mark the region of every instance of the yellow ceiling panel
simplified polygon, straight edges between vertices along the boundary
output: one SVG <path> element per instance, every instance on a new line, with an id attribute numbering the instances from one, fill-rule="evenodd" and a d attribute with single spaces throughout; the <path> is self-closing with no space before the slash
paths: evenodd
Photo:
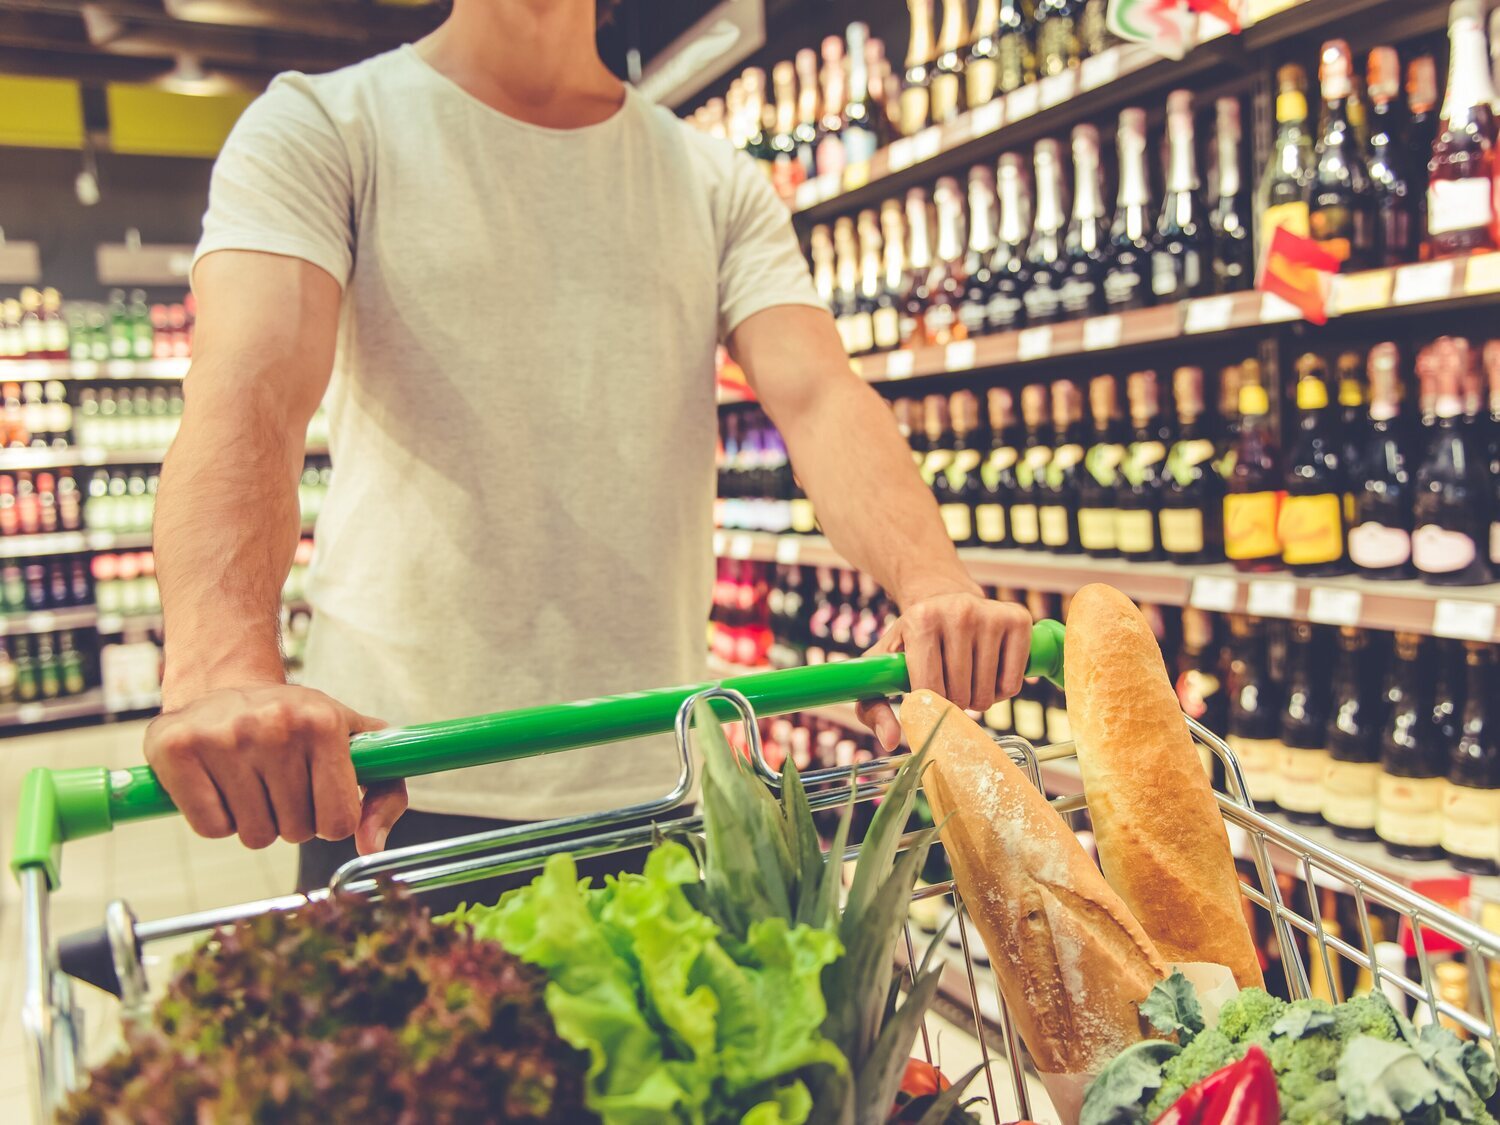
<path id="1" fill-rule="evenodd" d="M 0 145 L 59 148 L 81 148 L 84 137 L 84 125 L 79 86 L 74 80 L 0 75 Z"/>
<path id="2" fill-rule="evenodd" d="M 114 152 L 172 156 L 211 157 L 217 154 L 234 123 L 255 95 L 248 93 L 201 95 L 182 94 L 147 86 L 110 84 L 107 88 L 111 148 Z"/>

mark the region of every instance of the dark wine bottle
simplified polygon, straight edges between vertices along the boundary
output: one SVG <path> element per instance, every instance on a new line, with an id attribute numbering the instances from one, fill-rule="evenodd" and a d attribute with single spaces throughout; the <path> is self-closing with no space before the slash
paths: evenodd
<path id="1" fill-rule="evenodd" d="M 1216 141 L 1217 189 L 1215 206 L 1208 219 L 1212 234 L 1214 288 L 1217 293 L 1235 292 L 1249 287 L 1254 281 L 1254 256 L 1248 203 L 1242 192 L 1241 160 L 1242 140 L 1240 100 L 1233 97 L 1222 97 L 1216 101 Z"/>
<path id="2" fill-rule="evenodd" d="M 969 218 L 968 250 L 963 263 L 965 286 L 957 314 L 966 336 L 973 337 L 985 332 L 988 306 L 994 291 L 994 275 L 991 267 L 996 244 L 996 190 L 993 172 L 985 165 L 977 165 L 970 169 L 968 180 Z"/>
<path id="3" fill-rule="evenodd" d="M 1369 167 L 1376 204 L 1376 239 L 1375 264 L 1383 266 L 1397 265 L 1416 259 L 1417 201 L 1412 190 L 1411 159 L 1402 134 L 1398 97 L 1400 90 L 1400 68 L 1396 51 L 1390 47 L 1378 47 L 1370 52 L 1367 68 L 1367 88 L 1372 102 L 1369 150 Z"/>
<path id="4" fill-rule="evenodd" d="M 1491 339 L 1485 343 L 1482 354 L 1489 409 L 1487 454 L 1491 492 L 1490 528 L 1488 544 L 1488 555 L 1493 573 L 1500 573 L 1500 340 Z"/>
<path id="5" fill-rule="evenodd" d="M 1319 628 L 1305 621 L 1292 621 L 1290 627 L 1286 682 L 1280 732 L 1282 747 L 1278 766 L 1277 803 L 1294 824 L 1315 825 L 1323 823 L 1324 789 L 1329 762 L 1328 727 L 1330 701 L 1326 639 Z"/>
<path id="6" fill-rule="evenodd" d="M 909 190 L 906 197 L 906 223 L 909 239 L 906 280 L 903 287 L 900 323 L 900 345 L 905 348 L 918 347 L 926 344 L 926 314 L 931 295 L 928 286 L 933 264 L 929 230 L 930 207 L 925 189 L 918 187 Z"/>
<path id="7" fill-rule="evenodd" d="M 934 480 L 934 488 L 943 522 L 955 546 L 973 545 L 978 542 L 975 527 L 975 509 L 982 499 L 983 489 L 980 471 L 983 455 L 975 443 L 975 433 L 977 425 L 977 403 L 971 391 L 961 391 L 952 396 L 949 406 L 952 428 L 952 459 L 945 471 Z"/>
<path id="8" fill-rule="evenodd" d="M 1045 548 L 1055 553 L 1074 554 L 1081 552 L 1078 522 L 1080 477 L 1085 476 L 1081 394 L 1077 384 L 1063 379 L 1051 384 L 1054 434 L 1056 442 L 1046 471 L 1042 502 L 1039 507 L 1040 538 Z"/>
<path id="9" fill-rule="evenodd" d="M 977 108 L 991 101 L 1000 90 L 999 36 L 1000 28 L 1000 0 L 978 0 L 972 30 L 972 42 L 968 49 L 965 70 L 965 95 L 969 109 Z"/>
<path id="10" fill-rule="evenodd" d="M 835 280 L 834 309 L 836 326 L 847 353 L 853 355 L 868 350 L 867 341 L 860 336 L 861 328 L 873 343 L 871 329 L 867 318 L 861 318 L 859 295 L 859 252 L 855 236 L 854 221 L 851 216 L 841 216 L 835 221 L 833 237 L 835 254 Z"/>
<path id="11" fill-rule="evenodd" d="M 1408 633 L 1395 634 L 1395 656 L 1385 688 L 1386 719 L 1381 736 L 1382 775 L 1379 780 L 1376 831 L 1389 853 L 1403 859 L 1430 860 L 1441 859 L 1443 780 L 1447 767 L 1446 748 L 1430 745 L 1424 740 L 1426 720 L 1432 709 L 1433 681 L 1430 653 L 1424 653 L 1423 637 Z"/>
<path id="12" fill-rule="evenodd" d="M 1183 712 L 1212 731 L 1223 731 L 1227 728 L 1229 701 L 1226 679 L 1226 653 L 1214 615 L 1192 607 L 1184 607 L 1181 616 L 1181 643 L 1175 664 L 1174 688 Z M 1200 754 L 1207 775 L 1213 780 L 1217 772 L 1215 758 L 1211 751 L 1200 747 Z"/>
<path id="13" fill-rule="evenodd" d="M 1038 0 L 1035 10 L 1035 19 L 1038 65 L 1042 77 L 1056 75 L 1079 66 L 1081 59 L 1077 22 L 1081 5 L 1078 0 Z"/>
<path id="14" fill-rule="evenodd" d="M 1028 325 L 1048 324 L 1060 319 L 1062 290 L 1066 267 L 1063 244 L 1066 222 L 1063 209 L 1062 168 L 1059 143 L 1051 138 L 1037 141 L 1034 149 L 1037 207 L 1026 258 L 1030 281 L 1023 295 Z"/>
<path id="15" fill-rule="evenodd" d="M 873 208 L 859 212 L 857 223 L 859 263 L 858 280 L 854 312 L 850 320 L 849 339 L 851 354 L 864 354 L 876 349 L 875 318 L 881 306 L 881 298 L 884 286 L 883 253 L 879 219 Z"/>
<path id="16" fill-rule="evenodd" d="M 1322 123 L 1315 149 L 1314 167 L 1309 197 L 1309 217 L 1311 237 L 1340 263 L 1340 271 L 1365 269 L 1375 265 L 1375 198 L 1363 147 L 1350 120 L 1354 67 L 1347 42 L 1333 39 L 1323 44 L 1320 71 L 1323 105 Z"/>
<path id="17" fill-rule="evenodd" d="M 907 274 L 905 252 L 905 226 L 901 205 L 898 200 L 890 199 L 882 204 L 880 216 L 881 234 L 884 242 L 881 284 L 872 315 L 872 334 L 875 348 L 883 351 L 897 348 L 901 342 L 901 322 L 904 309 L 904 296 Z"/>
<path id="18" fill-rule="evenodd" d="M 1066 264 L 1061 287 L 1061 302 L 1064 314 L 1069 317 L 1089 316 L 1104 310 L 1103 280 L 1108 258 L 1109 225 L 1105 217 L 1102 180 L 1100 168 L 1098 131 L 1093 125 L 1078 125 L 1071 133 L 1075 172 L 1072 215 L 1065 234 L 1065 254 Z"/>
<path id="19" fill-rule="evenodd" d="M 933 194 L 937 215 L 938 231 L 936 259 L 927 283 L 928 297 L 924 330 L 928 345 L 941 347 L 967 336 L 966 330 L 959 316 L 959 308 L 967 291 L 964 270 L 965 251 L 963 195 L 957 180 L 952 177 L 942 177 L 936 183 Z"/>
<path id="20" fill-rule="evenodd" d="M 1224 485 L 1213 465 L 1216 450 L 1204 422 L 1203 369 L 1184 365 L 1173 373 L 1173 392 L 1178 418 L 1177 439 L 1167 455 L 1165 487 L 1162 493 L 1160 519 L 1162 547 L 1168 561 L 1193 565 L 1223 560 L 1222 518 Z"/>
<path id="21" fill-rule="evenodd" d="M 991 435 L 991 450 L 981 468 L 982 496 L 975 507 L 975 530 L 979 546 L 998 547 L 1013 545 L 1008 530 L 1008 508 L 1016 488 L 1016 469 L 1020 456 L 1021 443 L 1016 427 L 1012 392 L 1008 388 L 992 387 L 986 391 L 987 406 Z"/>
<path id="22" fill-rule="evenodd" d="M 1104 281 L 1104 298 L 1110 311 L 1122 311 L 1148 306 L 1152 301 L 1152 226 L 1149 182 L 1146 164 L 1146 122 L 1144 109 L 1128 108 L 1120 112 L 1117 134 L 1119 186 L 1110 237 L 1109 260 Z"/>
<path id="23" fill-rule="evenodd" d="M 846 163 L 851 164 L 866 162 L 873 156 L 879 145 L 879 125 L 877 109 L 871 98 L 867 54 L 870 30 L 864 22 L 854 21 L 846 29 L 847 57 L 847 75 L 841 139 Z"/>
<path id="24" fill-rule="evenodd" d="M 1269 397 L 1262 382 L 1258 361 L 1248 359 L 1241 367 L 1239 407 L 1241 431 L 1228 478 L 1224 509 L 1225 554 L 1239 571 L 1262 572 L 1281 568 L 1281 545 L 1278 533 L 1281 486 L 1276 443 L 1269 417 Z"/>
<path id="25" fill-rule="evenodd" d="M 1370 680 L 1371 662 L 1367 659 L 1368 637 L 1362 630 L 1344 626 L 1339 630 L 1338 649 L 1333 679 L 1333 708 L 1327 735 L 1330 757 L 1324 784 L 1322 814 L 1337 837 L 1352 840 L 1374 841 L 1380 772 L 1379 686 Z"/>
<path id="26" fill-rule="evenodd" d="M 841 36 L 832 35 L 824 37 L 821 47 L 822 68 L 821 72 L 822 106 L 823 112 L 819 122 L 819 138 L 814 151 L 818 175 L 839 175 L 847 163 L 843 134 L 845 126 L 843 113 L 846 102 L 847 78 L 844 40 Z"/>
<path id="27" fill-rule="evenodd" d="M 1338 415 L 1339 456 L 1350 490 L 1345 496 L 1345 517 L 1347 526 L 1352 526 L 1354 514 L 1354 490 L 1363 471 L 1362 464 L 1363 453 L 1366 442 L 1368 418 L 1364 384 L 1361 374 L 1362 362 L 1360 352 L 1353 350 L 1345 350 L 1339 354 L 1336 363 Z"/>
<path id="28" fill-rule="evenodd" d="M 1191 94 L 1184 89 L 1169 94 L 1167 105 L 1168 169 L 1165 192 L 1153 242 L 1152 261 L 1152 290 L 1157 303 L 1181 300 L 1203 293 L 1209 278 L 1209 227 L 1204 214 L 1196 165 Z"/>
<path id="29" fill-rule="evenodd" d="M 1326 367 L 1320 358 L 1310 353 L 1298 359 L 1296 401 L 1298 412 L 1298 432 L 1289 454 L 1285 485 L 1286 494 L 1277 523 L 1283 561 L 1294 573 L 1303 576 L 1325 576 L 1348 573 L 1350 567 L 1347 554 L 1344 497 L 1349 488 L 1339 458 L 1335 421 L 1329 408 Z"/>
<path id="30" fill-rule="evenodd" d="M 1401 579 L 1411 577 L 1411 509 L 1413 492 L 1410 461 L 1410 431 L 1402 411 L 1403 384 L 1400 375 L 1398 350 L 1392 342 L 1376 344 L 1368 355 L 1369 417 L 1357 476 L 1353 479 L 1354 511 L 1349 538 L 1349 554 L 1361 576 L 1373 579 Z"/>
<path id="31" fill-rule="evenodd" d="M 1500 874 L 1500 733 L 1491 717 L 1495 688 L 1495 651 L 1493 645 L 1477 642 L 1465 642 L 1466 687 L 1459 734 L 1450 756 L 1443 801 L 1442 845 L 1454 867 L 1462 871 L 1483 875 Z"/>
<path id="32" fill-rule="evenodd" d="M 1026 322 L 1025 294 L 1030 284 L 1030 272 L 1026 259 L 1027 240 L 1031 224 L 1030 195 L 1027 189 L 1023 158 L 1017 152 L 1001 155 L 998 165 L 998 191 L 1000 223 L 996 244 L 990 266 L 993 287 L 986 310 L 986 324 L 990 331 L 1010 331 L 1024 326 Z"/>
<path id="33" fill-rule="evenodd" d="M 931 121 L 935 124 L 944 124 L 956 118 L 963 108 L 963 77 L 969 41 L 967 22 L 967 0 L 942 0 L 942 19 L 936 43 L 937 53 L 932 70 L 930 102 Z"/>
<path id="34" fill-rule="evenodd" d="M 1226 742 L 1234 753 L 1243 777 L 1247 794 L 1257 807 L 1264 811 L 1275 806 L 1280 749 L 1279 732 L 1279 701 L 1276 684 L 1269 672 L 1265 629 L 1261 620 L 1231 613 L 1229 620 L 1231 639 L 1228 684 L 1229 707 Z"/>
<path id="35" fill-rule="evenodd" d="M 1093 427 L 1092 438 L 1084 459 L 1085 472 L 1079 479 L 1079 540 L 1085 552 L 1094 557 L 1105 558 L 1118 556 L 1116 533 L 1121 465 L 1125 457 L 1124 430 L 1119 408 L 1117 381 L 1113 375 L 1099 375 L 1089 382 L 1089 396 Z"/>
<path id="36" fill-rule="evenodd" d="M 1036 56 L 1032 37 L 1033 25 L 1028 17 L 1025 0 L 1000 0 L 998 28 L 996 35 L 999 92 L 1007 94 L 1037 80 Z"/>
<path id="37" fill-rule="evenodd" d="M 802 166 L 802 179 L 809 179 L 817 174 L 816 159 L 820 114 L 818 72 L 818 55 L 812 48 L 804 48 L 797 52 L 794 65 L 799 91 L 797 103 L 797 122 L 793 133 L 798 161 Z"/>
<path id="38" fill-rule="evenodd" d="M 906 0 L 910 16 L 910 29 L 902 88 L 899 96 L 901 133 L 907 137 L 918 132 L 929 124 L 931 101 L 930 85 L 933 75 L 933 63 L 937 52 L 933 24 L 933 0 Z"/>
<path id="39" fill-rule="evenodd" d="M 1465 421 L 1462 394 L 1465 370 L 1474 360 L 1467 340 L 1443 336 L 1423 351 L 1418 360 L 1418 375 L 1431 382 L 1436 420 L 1427 451 L 1416 474 L 1412 546 L 1414 566 L 1425 582 L 1435 585 L 1480 585 L 1493 580 L 1488 558 L 1492 486 L 1485 476 L 1487 460 L 1480 441 Z"/>
<path id="40" fill-rule="evenodd" d="M 1308 111 L 1305 72 L 1299 65 L 1287 64 L 1277 70 L 1278 91 L 1275 108 L 1277 127 L 1271 158 L 1266 165 L 1260 188 L 1262 218 L 1260 232 L 1262 251 L 1268 246 L 1277 228 L 1284 228 L 1290 233 L 1304 238 L 1309 236 L 1309 190 L 1314 174 L 1314 143 L 1307 126 Z"/>
<path id="41" fill-rule="evenodd" d="M 1408 62 L 1405 85 L 1409 114 L 1405 139 L 1406 150 L 1411 156 L 1410 168 L 1413 198 L 1417 204 L 1412 237 L 1423 255 L 1427 252 L 1424 239 L 1427 226 L 1428 163 L 1439 125 L 1437 110 L 1438 93 L 1435 61 L 1431 55 L 1421 55 Z"/>
<path id="42" fill-rule="evenodd" d="M 1131 373 L 1127 380 L 1127 396 L 1133 436 L 1121 469 L 1122 483 L 1119 494 L 1116 539 L 1121 556 L 1134 561 L 1158 560 L 1163 557 L 1158 517 L 1166 480 L 1164 464 L 1172 431 L 1161 416 L 1158 377 L 1153 370 Z"/>
<path id="43" fill-rule="evenodd" d="M 1015 469 L 1016 485 L 1010 507 L 1010 530 L 1014 545 L 1029 550 L 1041 550 L 1039 511 L 1046 469 L 1051 457 L 1051 437 L 1047 425 L 1047 388 L 1040 383 L 1023 387 L 1021 398 L 1022 416 L 1026 432 L 1024 451 Z"/>

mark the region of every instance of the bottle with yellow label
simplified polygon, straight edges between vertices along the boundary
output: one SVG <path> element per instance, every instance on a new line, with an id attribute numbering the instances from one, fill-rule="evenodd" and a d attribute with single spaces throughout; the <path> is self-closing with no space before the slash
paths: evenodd
<path id="1" fill-rule="evenodd" d="M 1240 434 L 1227 480 L 1224 507 L 1225 553 L 1238 571 L 1261 572 L 1281 569 L 1281 545 L 1278 536 L 1278 519 L 1281 499 L 1278 451 L 1269 416 L 1269 399 L 1256 361 L 1247 359 L 1241 368 L 1239 399 Z"/>
<path id="2" fill-rule="evenodd" d="M 1040 383 L 1024 387 L 1021 395 L 1022 415 L 1026 430 L 1025 446 L 1015 470 L 1016 487 L 1010 509 L 1011 534 L 1014 544 L 1024 549 L 1043 550 L 1040 534 L 1040 505 L 1042 501 L 1046 470 L 1052 457 L 1051 437 L 1047 423 L 1047 388 Z"/>
<path id="3" fill-rule="evenodd" d="M 1446 748 L 1434 746 L 1427 736 L 1427 721 L 1433 705 L 1432 654 L 1419 635 L 1408 633 L 1395 634 L 1395 656 L 1384 693 L 1388 713 L 1380 736 L 1382 773 L 1378 789 L 1376 831 L 1387 851 L 1400 859 L 1433 860 L 1442 858 L 1443 803 Z"/>
<path id="4" fill-rule="evenodd" d="M 1167 456 L 1165 486 L 1160 517 L 1163 550 L 1170 561 L 1188 565 L 1222 561 L 1222 481 L 1213 465 L 1217 451 L 1203 420 L 1204 410 L 1203 371 L 1200 367 L 1184 366 L 1173 372 L 1173 391 L 1178 417 L 1178 435 Z"/>
<path id="5" fill-rule="evenodd" d="M 1490 875 L 1500 873 L 1500 730 L 1489 717 L 1496 686 L 1494 646 L 1478 642 L 1465 642 L 1466 688 L 1458 740 L 1450 755 L 1443 802 L 1443 847 L 1455 868 L 1475 874 Z"/>
<path id="6" fill-rule="evenodd" d="M 1055 553 L 1077 554 L 1081 552 L 1078 517 L 1080 479 L 1085 474 L 1081 394 L 1077 384 L 1067 380 L 1060 380 L 1052 384 L 1053 424 L 1057 442 L 1046 470 L 1042 502 L 1039 508 L 1040 537 L 1045 548 Z"/>
<path id="7" fill-rule="evenodd" d="M 983 493 L 980 472 L 982 453 L 974 446 L 973 435 L 977 420 L 977 403 L 971 391 L 962 391 L 953 395 L 950 403 L 952 459 L 943 471 L 934 476 L 933 487 L 943 522 L 955 546 L 967 546 L 975 543 L 974 513 Z"/>
<path id="8" fill-rule="evenodd" d="M 1008 507 L 1016 490 L 1016 469 L 1020 454 L 1020 441 L 1016 429 L 1012 391 L 1007 388 L 991 387 L 986 394 L 991 438 L 991 450 L 980 468 L 981 491 L 974 508 L 975 542 L 979 546 L 998 547 L 1012 545 L 1009 530 Z"/>
<path id="9" fill-rule="evenodd" d="M 1283 227 L 1293 234 L 1306 238 L 1310 232 L 1308 194 L 1315 170 L 1314 138 L 1308 127 L 1307 81 L 1306 72 L 1300 65 L 1288 64 L 1277 70 L 1278 91 L 1275 106 L 1277 129 L 1271 157 L 1266 166 L 1260 187 L 1261 231 L 1262 247 L 1268 246 L 1276 228 Z"/>
<path id="10" fill-rule="evenodd" d="M 1334 834 L 1344 839 L 1374 841 L 1378 787 L 1381 774 L 1378 717 L 1379 691 L 1371 679 L 1369 636 L 1361 630 L 1346 626 L 1339 631 L 1338 652 L 1333 683 L 1333 707 L 1328 734 L 1330 759 L 1324 781 L 1323 817 L 1332 827 Z"/>
<path id="11" fill-rule="evenodd" d="M 1172 433 L 1161 412 L 1158 380 L 1154 370 L 1131 373 L 1127 380 L 1127 397 L 1133 434 L 1121 471 L 1123 480 L 1119 491 L 1116 531 L 1117 548 L 1124 558 L 1139 561 L 1157 560 L 1163 557 L 1158 519 L 1166 478 L 1164 464 Z"/>
<path id="12" fill-rule="evenodd" d="M 910 19 L 910 31 L 900 101 L 900 127 L 903 135 L 910 136 L 929 124 L 931 102 L 932 65 L 937 52 L 933 23 L 933 0 L 908 0 Z"/>
<path id="13" fill-rule="evenodd" d="M 1119 408 L 1117 381 L 1113 375 L 1099 375 L 1089 382 L 1089 398 L 1094 434 L 1083 459 L 1085 472 L 1079 479 L 1079 502 L 1078 523 L 1080 543 L 1084 551 L 1092 557 L 1105 558 L 1119 556 L 1116 533 L 1120 468 L 1125 456 L 1125 434 Z"/>
<path id="14" fill-rule="evenodd" d="M 1228 711 L 1226 740 L 1239 765 L 1248 796 L 1262 810 L 1275 807 L 1280 747 L 1278 736 L 1278 686 L 1269 671 L 1266 631 L 1262 620 L 1232 613 L 1228 618 L 1231 636 L 1228 676 Z"/>
<path id="15" fill-rule="evenodd" d="M 1345 504 L 1347 480 L 1339 452 L 1336 418 L 1329 404 L 1326 366 L 1319 357 L 1308 352 L 1297 361 L 1297 388 L 1298 432 L 1288 457 L 1284 498 L 1277 521 L 1283 561 L 1295 575 L 1318 577 L 1349 573 L 1352 568 L 1347 554 Z"/>
<path id="16" fill-rule="evenodd" d="M 1330 756 L 1328 748 L 1329 686 L 1326 672 L 1328 665 L 1326 639 L 1321 630 L 1306 621 L 1291 622 L 1284 704 L 1281 717 L 1282 747 L 1278 766 L 1277 803 L 1293 823 L 1309 825 L 1323 824 L 1324 788 Z"/>

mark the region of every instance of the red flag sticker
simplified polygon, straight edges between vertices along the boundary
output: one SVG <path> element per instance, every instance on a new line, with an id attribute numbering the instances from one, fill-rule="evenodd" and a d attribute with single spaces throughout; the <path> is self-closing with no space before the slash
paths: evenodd
<path id="1" fill-rule="evenodd" d="M 1308 321 L 1320 325 L 1326 323 L 1328 300 L 1333 278 L 1339 266 L 1338 259 L 1313 240 L 1294 233 L 1284 226 L 1277 226 L 1262 261 L 1257 287 L 1264 292 L 1274 293 L 1299 309 Z"/>

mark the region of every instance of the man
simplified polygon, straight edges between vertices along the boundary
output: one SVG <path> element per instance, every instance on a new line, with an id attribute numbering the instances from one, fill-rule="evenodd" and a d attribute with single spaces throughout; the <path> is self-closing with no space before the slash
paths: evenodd
<path id="1" fill-rule="evenodd" d="M 717 340 L 725 341 L 775 422 L 834 545 L 893 594 L 904 615 L 879 647 L 907 651 L 912 681 L 976 709 L 1019 689 L 1030 637 L 1024 609 L 988 601 L 962 568 L 882 400 L 850 371 L 830 316 L 813 291 L 784 208 L 748 158 L 684 125 L 616 81 L 596 54 L 593 0 L 457 0 L 447 21 L 423 41 L 324 77 L 283 76 L 244 114 L 218 161 L 193 277 L 200 312 L 182 428 L 162 471 L 155 539 L 167 632 L 163 714 L 147 731 L 146 756 L 196 832 L 264 848 L 278 837 L 304 845 L 300 885 L 320 884 L 355 845 L 364 853 L 508 820 L 533 820 L 644 801 L 671 788 L 676 760 L 661 744 L 600 748 L 412 781 L 413 815 L 400 782 L 358 791 L 347 751 L 352 732 L 702 679 L 709 587 L 715 412 L 711 361 Z M 298 536 L 296 489 L 306 424 L 326 392 L 336 473 L 319 525 L 304 687 L 285 683 L 278 634 L 279 597 Z M 888 748 L 900 729 L 882 704 L 866 717 Z"/>

